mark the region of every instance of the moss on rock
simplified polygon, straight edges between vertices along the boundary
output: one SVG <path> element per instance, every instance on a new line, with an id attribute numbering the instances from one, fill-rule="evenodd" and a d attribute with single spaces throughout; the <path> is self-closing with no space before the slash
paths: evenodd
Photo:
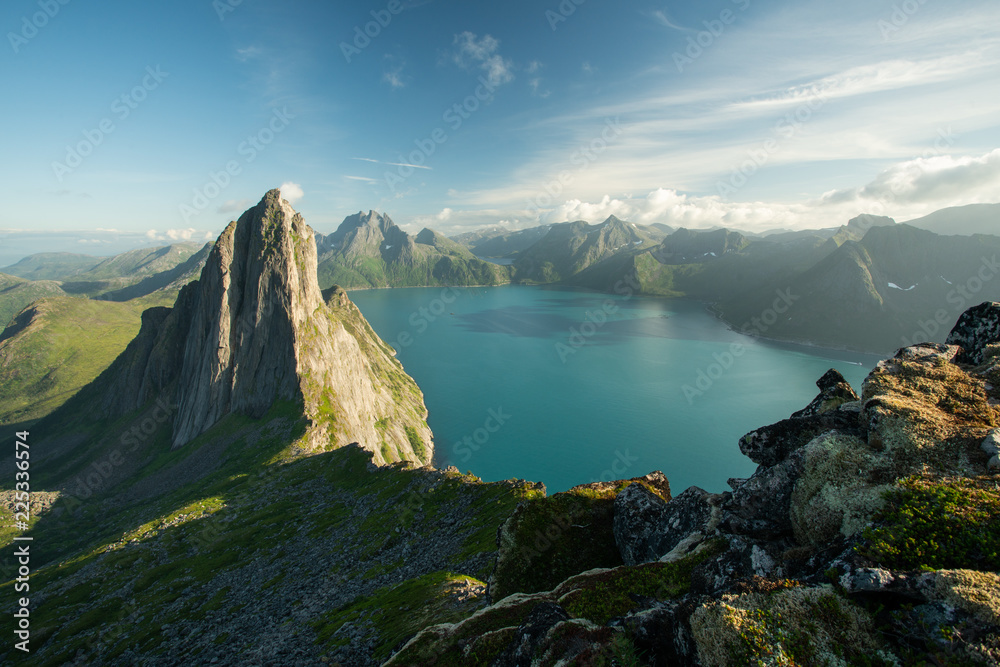
<path id="1" fill-rule="evenodd" d="M 796 483 L 791 499 L 790 514 L 796 539 L 803 545 L 820 546 L 841 535 L 849 537 L 858 533 L 869 523 L 876 512 L 884 506 L 883 494 L 891 487 L 878 481 L 888 470 L 889 464 L 858 437 L 832 432 L 812 440 L 805 448 L 805 465 L 803 473 Z"/>
<path id="2" fill-rule="evenodd" d="M 701 663 L 707 667 L 727 667 L 731 665 L 807 665 L 814 666 L 869 665 L 893 665 L 895 661 L 877 634 L 871 614 L 838 595 L 830 586 L 812 588 L 800 587 L 787 588 L 769 593 L 751 593 L 740 595 L 724 595 L 721 600 L 708 603 L 697 609 L 690 620 Z"/>

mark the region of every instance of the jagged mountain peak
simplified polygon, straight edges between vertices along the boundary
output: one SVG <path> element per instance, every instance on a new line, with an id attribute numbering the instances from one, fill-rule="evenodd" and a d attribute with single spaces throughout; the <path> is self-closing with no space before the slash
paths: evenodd
<path id="1" fill-rule="evenodd" d="M 278 400 L 299 403 L 312 425 L 307 438 L 309 445 L 322 450 L 356 441 L 374 453 L 379 462 L 402 459 L 425 461 L 429 454 L 431 435 L 426 425 L 422 395 L 346 296 L 325 301 L 317 280 L 317 252 L 313 231 L 277 190 L 270 190 L 261 201 L 223 231 L 212 250 L 199 280 L 183 288 L 173 309 L 144 316 L 142 331 L 106 374 L 110 386 L 103 403 L 106 416 L 117 418 L 167 394 L 177 406 L 171 439 L 173 448 L 184 446 L 231 413 L 260 419 Z M 398 402 L 392 395 L 398 384 L 413 386 Z"/>

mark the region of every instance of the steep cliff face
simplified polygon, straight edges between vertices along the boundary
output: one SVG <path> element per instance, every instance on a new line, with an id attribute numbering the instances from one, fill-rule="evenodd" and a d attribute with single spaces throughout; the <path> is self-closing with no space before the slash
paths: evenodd
<path id="1" fill-rule="evenodd" d="M 166 393 L 178 407 L 173 422 L 172 447 L 178 448 L 192 441 L 229 413 L 261 418 L 277 400 L 301 402 L 312 424 L 307 441 L 317 450 L 357 441 L 374 453 L 377 463 L 399 460 L 429 461 L 432 443 L 421 392 L 342 292 L 333 291 L 328 305 L 317 282 L 317 255 L 314 233 L 275 189 L 222 233 L 210 254 L 200 279 L 183 290 L 172 310 L 147 313 L 140 334 L 107 373 L 111 386 L 102 403 L 107 417 L 121 416 Z"/>

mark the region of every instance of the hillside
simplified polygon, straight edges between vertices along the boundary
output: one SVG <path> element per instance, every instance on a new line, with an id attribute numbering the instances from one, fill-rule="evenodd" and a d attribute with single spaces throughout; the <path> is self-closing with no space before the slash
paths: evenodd
<path id="1" fill-rule="evenodd" d="M 197 276 L 208 254 L 209 245 L 200 248 L 192 244 L 176 244 L 159 248 L 134 250 L 109 258 L 100 258 L 62 253 L 45 253 L 32 255 L 9 267 L 18 274 L 0 274 L 0 327 L 4 326 L 23 309 L 41 298 L 67 295 L 116 301 L 125 301 L 150 295 L 159 290 L 176 290 Z"/>
<path id="2" fill-rule="evenodd" d="M 753 292 L 722 300 L 719 305 L 727 320 L 738 326 L 759 317 L 772 306 L 777 290 L 792 290 L 796 298 L 794 306 L 785 316 L 767 323 L 765 336 L 832 346 L 846 346 L 883 352 L 912 342 L 943 341 L 949 322 L 974 302 L 1000 298 L 1000 282 L 992 280 L 1000 270 L 992 259 L 1000 250 L 1000 236 L 941 236 L 906 225 L 889 227 L 872 227 L 860 241 L 848 241 L 813 266 L 788 280 L 773 280 Z"/>
<path id="3" fill-rule="evenodd" d="M 632 224 L 612 216 L 599 225 L 591 225 L 583 221 L 570 222 L 551 225 L 546 235 L 528 249 L 518 254 L 514 264 L 516 281 L 544 283 L 557 282 L 568 279 L 588 267 L 617 254 L 629 254 L 636 248 L 655 245 L 654 236 Z"/>
<path id="4" fill-rule="evenodd" d="M 125 348 L 139 331 L 142 311 L 149 307 L 166 305 L 176 296 L 175 292 L 158 294 L 152 297 L 120 304 L 68 297 L 46 298 L 36 301 L 22 311 L 0 336 L 0 424 L 8 425 L 36 420 L 49 414 L 104 371 Z"/>
<path id="5" fill-rule="evenodd" d="M 41 298 L 50 297 L 67 296 L 57 281 L 44 280 L 25 280 L 0 273 L 0 327 L 4 327 L 23 309 Z"/>
<path id="6" fill-rule="evenodd" d="M 104 259 L 87 255 L 68 253 L 37 253 L 24 258 L 12 265 L 0 268 L 0 272 L 33 281 L 66 279 L 92 269 Z"/>
<path id="7" fill-rule="evenodd" d="M 545 225 L 523 230 L 513 231 L 495 227 L 475 232 L 470 232 L 451 237 L 457 242 L 466 247 L 477 257 L 504 258 L 527 249 L 540 240 L 548 233 L 549 226 Z"/>
<path id="8" fill-rule="evenodd" d="M 508 269 L 478 259 L 463 246 L 429 229 L 422 230 L 416 237 L 412 237 L 395 225 L 388 216 L 369 211 L 350 216 L 329 236 L 317 235 L 316 241 L 319 254 L 319 281 L 323 290 L 335 284 L 347 288 L 395 287 L 450 285 L 496 285 L 508 283 L 510 279 Z"/>
<path id="9" fill-rule="evenodd" d="M 930 231 L 942 235 L 965 235 L 969 236 L 977 234 L 1000 235 L 1000 204 L 972 204 L 966 206 L 946 208 L 907 222 L 911 226 Z"/>

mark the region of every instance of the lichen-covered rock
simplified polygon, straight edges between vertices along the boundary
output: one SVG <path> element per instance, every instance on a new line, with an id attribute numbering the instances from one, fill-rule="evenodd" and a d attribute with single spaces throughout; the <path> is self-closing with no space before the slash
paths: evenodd
<path id="1" fill-rule="evenodd" d="M 799 449 L 778 464 L 770 467 L 761 467 L 744 483 L 738 487 L 722 505 L 720 528 L 736 534 L 752 536 L 756 539 L 772 539 L 792 534 L 792 523 L 790 515 L 791 498 L 795 485 L 805 468 L 805 457 L 803 451 Z"/>
<path id="2" fill-rule="evenodd" d="M 541 602 L 529 613 L 527 619 L 519 626 L 513 639 L 506 650 L 493 664 L 497 667 L 530 667 L 534 661 L 536 654 L 540 654 L 542 644 L 550 630 L 559 623 L 569 620 L 569 616 L 564 609 L 557 604 L 549 602 Z"/>
<path id="3" fill-rule="evenodd" d="M 859 664 L 892 665 L 898 663 L 876 631 L 873 619 L 866 611 L 840 596 L 828 586 L 814 588 L 798 587 L 780 589 L 774 592 L 725 595 L 719 600 L 705 604 L 692 615 L 691 624 L 701 664 L 707 667 L 724 667 L 753 664 L 837 666 L 847 664 Z"/>
<path id="4" fill-rule="evenodd" d="M 995 474 L 1000 473 L 1000 429 L 993 429 L 981 444 L 981 449 L 988 456 L 987 467 L 988 472 Z"/>
<path id="5" fill-rule="evenodd" d="M 965 311 L 947 337 L 946 342 L 951 345 L 959 345 L 963 350 L 956 360 L 962 363 L 977 365 L 983 362 L 985 349 L 991 344 L 1000 342 L 1000 303 L 994 302 L 986 302 Z"/>
<path id="6" fill-rule="evenodd" d="M 691 591 L 698 594 L 714 595 L 730 589 L 738 582 L 756 577 L 761 578 L 777 578 L 785 575 L 782 556 L 791 544 L 786 541 L 773 541 L 755 540 L 741 536 L 729 536 L 725 538 L 725 547 L 720 553 L 695 567 L 691 575 Z"/>
<path id="7" fill-rule="evenodd" d="M 884 451 L 892 461 L 898 476 L 915 473 L 925 466 L 962 475 L 980 474 L 985 461 L 977 460 L 982 456 L 969 446 L 971 437 L 978 443 L 995 425 L 997 412 L 989 404 L 984 381 L 967 373 L 952 362 L 959 347 L 925 344 L 900 350 L 894 358 L 880 362 L 864 382 L 862 417 L 872 451 Z"/>
<path id="8" fill-rule="evenodd" d="M 941 570 L 936 573 L 934 592 L 938 598 L 973 615 L 982 623 L 993 626 L 1000 632 L 1000 573 L 969 570 Z"/>
<path id="9" fill-rule="evenodd" d="M 803 446 L 822 433 L 835 429 L 845 431 L 857 429 L 859 425 L 858 415 L 855 411 L 831 409 L 805 417 L 793 417 L 755 430 L 743 436 L 738 443 L 742 453 L 756 463 L 763 466 L 773 466 L 781 462 L 793 452 Z"/>
<path id="10" fill-rule="evenodd" d="M 669 553 L 683 541 L 696 534 L 702 539 L 710 529 L 709 524 L 717 514 L 722 496 L 709 493 L 697 487 L 691 487 L 667 503 L 640 484 L 632 484 L 618 494 L 615 500 L 614 527 L 615 540 L 625 565 L 634 565 L 658 560 Z"/>
<path id="11" fill-rule="evenodd" d="M 829 369 L 816 383 L 820 390 L 820 394 L 804 409 L 792 414 L 792 418 L 802 418 L 816 416 L 836 409 L 846 403 L 850 403 L 859 400 L 858 395 L 840 372 L 834 369 Z"/>
<path id="12" fill-rule="evenodd" d="M 804 465 L 802 473 L 794 485 L 790 503 L 790 519 L 796 539 L 800 544 L 818 547 L 834 540 L 837 536 L 850 537 L 857 534 L 870 523 L 875 513 L 885 505 L 883 494 L 892 486 L 885 481 L 892 478 L 891 470 L 887 476 L 888 465 L 878 453 L 871 451 L 867 443 L 859 437 L 833 431 L 818 437 L 803 448 Z"/>
<path id="13" fill-rule="evenodd" d="M 609 625 L 622 628 L 638 653 L 643 656 L 649 667 L 671 667 L 675 665 L 697 664 L 697 646 L 691 631 L 690 617 L 700 605 L 699 598 L 689 595 L 678 599 L 663 602 L 652 608 L 643 610 L 612 621 Z"/>

